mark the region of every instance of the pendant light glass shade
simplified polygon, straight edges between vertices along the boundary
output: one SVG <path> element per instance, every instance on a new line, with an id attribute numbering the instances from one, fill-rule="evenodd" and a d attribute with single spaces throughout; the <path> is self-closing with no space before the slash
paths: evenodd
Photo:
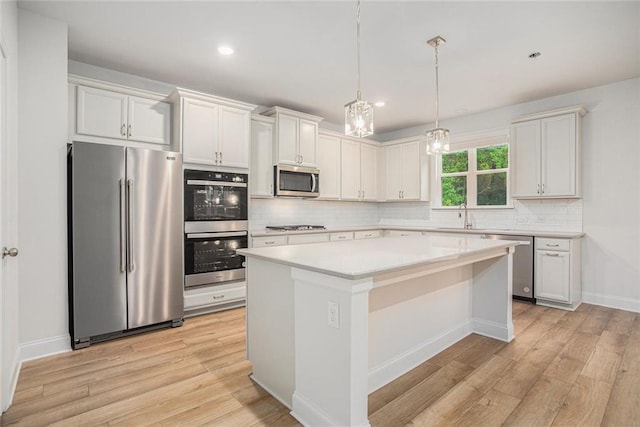
<path id="1" fill-rule="evenodd" d="M 345 105 L 345 135 L 362 138 L 370 135 L 374 133 L 373 119 L 374 113 L 374 106 L 366 101 L 361 99 L 360 84 L 360 1 L 358 1 L 356 12 L 357 34 L 357 94 L 355 100 Z"/>
<path id="2" fill-rule="evenodd" d="M 427 135 L 427 154 L 436 155 L 444 153 L 448 153 L 450 149 L 449 142 L 449 130 L 442 128 L 437 128 L 428 131 L 426 135 Z"/>
<path id="3" fill-rule="evenodd" d="M 428 130 L 426 134 L 427 138 L 427 154 L 433 155 L 437 155 L 449 152 L 450 148 L 449 141 L 449 130 L 444 128 L 439 128 L 439 90 L 438 59 L 438 46 L 445 43 L 447 41 L 439 35 L 431 39 L 426 42 L 435 49 L 435 66 L 436 88 L 436 116 L 435 129 Z"/>
<path id="4" fill-rule="evenodd" d="M 359 137 L 360 138 L 368 136 L 374 133 L 373 124 L 374 106 L 359 98 L 345 105 L 345 134 L 351 136 Z"/>

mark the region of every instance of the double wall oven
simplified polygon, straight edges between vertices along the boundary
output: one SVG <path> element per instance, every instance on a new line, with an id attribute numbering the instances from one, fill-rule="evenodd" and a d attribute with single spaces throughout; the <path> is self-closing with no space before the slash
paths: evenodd
<path id="1" fill-rule="evenodd" d="M 208 285 L 216 285 L 232 281 L 245 280 L 244 257 L 236 253 L 237 249 L 248 247 L 248 201 L 247 174 L 194 170 L 184 170 L 185 244 L 185 289 Z"/>

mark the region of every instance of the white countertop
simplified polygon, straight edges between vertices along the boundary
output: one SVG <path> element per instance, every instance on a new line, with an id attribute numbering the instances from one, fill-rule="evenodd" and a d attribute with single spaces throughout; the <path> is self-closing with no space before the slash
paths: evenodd
<path id="1" fill-rule="evenodd" d="M 332 233 L 353 231 L 374 230 L 396 230 L 409 231 L 432 232 L 453 233 L 486 234 L 519 235 L 526 236 L 558 238 L 579 238 L 584 236 L 583 232 L 542 231 L 534 230 L 496 229 L 469 229 L 457 228 L 435 227 L 413 226 L 380 225 L 364 226 L 338 227 L 329 227 L 324 230 L 279 231 L 262 229 L 256 230 L 252 230 L 250 233 L 252 237 L 260 237 L 286 235 L 320 233 Z"/>
<path id="2" fill-rule="evenodd" d="M 417 267 L 443 261 L 455 260 L 461 257 L 517 245 L 517 241 L 491 240 L 484 240 L 462 237 L 430 236 L 417 236 L 413 237 L 386 237 L 382 245 L 380 239 L 369 239 L 335 242 L 246 249 L 236 250 L 239 254 L 266 260 L 348 279 L 358 279 L 395 271 L 411 267 Z"/>

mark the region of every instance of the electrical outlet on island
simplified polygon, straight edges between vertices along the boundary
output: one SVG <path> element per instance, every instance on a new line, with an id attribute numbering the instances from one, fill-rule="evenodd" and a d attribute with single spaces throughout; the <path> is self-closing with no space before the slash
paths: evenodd
<path id="1" fill-rule="evenodd" d="M 335 302 L 329 301 L 328 302 L 328 325 L 334 328 L 338 329 L 339 327 L 339 304 Z"/>

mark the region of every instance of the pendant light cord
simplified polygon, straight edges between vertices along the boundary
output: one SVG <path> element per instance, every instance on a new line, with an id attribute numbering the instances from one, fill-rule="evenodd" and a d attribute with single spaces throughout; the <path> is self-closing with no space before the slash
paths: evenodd
<path id="1" fill-rule="evenodd" d="M 436 129 L 440 128 L 439 127 L 439 89 L 438 56 L 438 47 L 439 43 L 437 40 L 435 43 L 435 68 L 436 90 Z"/>
<path id="2" fill-rule="evenodd" d="M 360 0 L 358 0 L 357 5 L 356 13 L 357 21 L 357 95 L 356 99 L 359 100 L 361 99 L 360 72 Z"/>

